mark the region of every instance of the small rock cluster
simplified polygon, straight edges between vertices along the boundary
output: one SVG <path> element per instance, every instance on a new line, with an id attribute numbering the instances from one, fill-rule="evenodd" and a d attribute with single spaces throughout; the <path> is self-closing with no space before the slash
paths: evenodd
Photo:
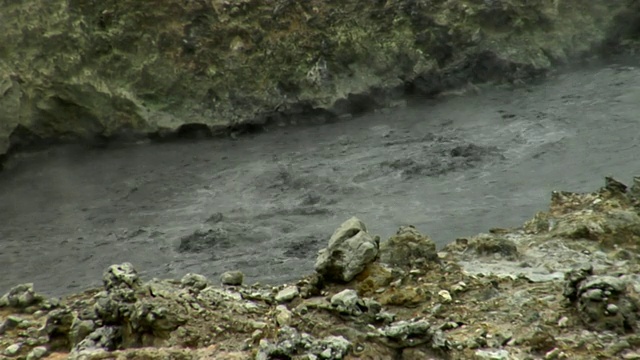
<path id="1" fill-rule="evenodd" d="M 640 219 L 639 182 L 630 188 L 610 178 L 603 188 L 591 194 L 553 193 L 550 211 L 538 214 L 522 227 L 514 229 L 491 229 L 490 233 L 459 240 L 437 253 L 434 243 L 412 226 L 403 226 L 388 241 L 380 242 L 357 217 L 347 220 L 331 236 L 328 246 L 319 253 L 315 272 L 295 283 L 277 286 L 245 285 L 242 272 L 222 273 L 219 286 L 200 274 L 187 274 L 180 280 L 142 280 L 131 263 L 110 266 L 103 275 L 103 286 L 57 300 L 38 295 L 31 284 L 18 285 L 0 298 L 0 355 L 12 359 L 169 359 L 389 359 L 595 359 L 640 359 L 640 258 L 638 250 Z"/>

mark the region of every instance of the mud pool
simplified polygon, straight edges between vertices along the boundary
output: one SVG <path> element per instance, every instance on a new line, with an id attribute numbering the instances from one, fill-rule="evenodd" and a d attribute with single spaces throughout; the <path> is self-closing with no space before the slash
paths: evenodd
<path id="1" fill-rule="evenodd" d="M 600 185 L 604 174 L 627 180 L 640 173 L 640 68 L 628 64 L 578 70 L 556 76 L 541 84 L 511 88 L 483 88 L 481 93 L 435 100 L 414 100 L 405 108 L 381 111 L 334 124 L 290 127 L 230 140 L 216 140 L 110 146 L 106 149 L 65 146 L 15 157 L 0 177 L 0 293 L 20 282 L 34 282 L 37 291 L 59 296 L 93 285 L 108 265 L 129 261 L 147 277 L 180 277 L 190 271 L 214 278 L 226 270 L 243 270 L 247 282 L 277 283 L 291 281 L 312 270 L 317 250 L 324 246 L 333 229 L 349 216 L 357 216 L 384 239 L 402 224 L 413 224 L 441 245 L 460 237 L 486 231 L 493 227 L 517 226 L 547 205 L 551 190 L 588 191 Z"/>

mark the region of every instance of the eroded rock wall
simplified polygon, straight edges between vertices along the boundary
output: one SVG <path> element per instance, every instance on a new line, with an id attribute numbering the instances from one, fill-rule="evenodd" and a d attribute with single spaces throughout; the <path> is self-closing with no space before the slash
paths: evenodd
<path id="1" fill-rule="evenodd" d="M 387 105 L 406 88 L 430 94 L 471 82 L 526 79 L 604 43 L 634 31 L 632 8 L 638 1 L 578 0 L 529 1 L 523 0 L 412 1 L 400 0 L 378 1 L 352 0 L 330 1 L 254 0 L 231 1 L 213 0 L 114 1 L 62 0 L 20 2 L 0 0 L 0 133 L 0 155 L 11 147 L 42 140 L 90 139 L 128 133 L 159 135 L 193 127 L 215 132 L 271 121 L 285 121 L 287 116 L 315 111 L 328 117 Z"/>

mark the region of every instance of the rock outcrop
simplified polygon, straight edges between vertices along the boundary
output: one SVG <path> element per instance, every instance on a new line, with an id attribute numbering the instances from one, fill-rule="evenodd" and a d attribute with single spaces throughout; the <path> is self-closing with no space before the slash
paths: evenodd
<path id="1" fill-rule="evenodd" d="M 116 137 L 195 135 L 251 130 L 269 123 L 300 121 L 311 115 L 319 121 L 380 107 L 393 106 L 404 92 L 417 92 L 429 95 L 479 82 L 494 81 L 520 82 L 543 74 L 553 67 L 606 46 L 607 50 L 633 47 L 638 35 L 638 1 L 580 0 L 546 1 L 505 0 L 493 1 L 375 1 L 361 0 L 319 1 L 259 0 L 167 1 L 157 2 L 130 0 L 81 1 L 61 0 L 19 2 L 1 0 L 0 25 L 0 154 L 27 144 L 48 141 L 100 141 Z"/>
<path id="2" fill-rule="evenodd" d="M 17 286 L 0 300 L 0 354 L 15 359 L 63 358 L 80 359 L 372 359 L 636 359 L 640 357 L 640 259 L 638 255 L 640 199 L 635 192 L 611 178 L 601 190 L 591 193 L 554 192 L 549 211 L 539 213 L 522 227 L 511 229 L 493 229 L 490 233 L 456 241 L 434 255 L 432 241 L 408 225 L 381 245 L 380 257 L 373 256 L 349 272 L 352 279 L 329 280 L 318 272 L 302 279 L 298 283 L 279 286 L 216 285 L 199 274 L 188 274 L 181 280 L 141 280 L 131 264 L 114 265 L 105 270 L 102 288 L 85 291 L 57 301 L 40 297 L 29 284 Z M 354 218 L 344 223 L 335 233 L 328 248 L 358 237 L 370 238 L 363 223 Z M 362 253 L 353 252 L 342 254 L 362 259 Z M 345 257 L 340 264 L 351 263 Z M 590 230 L 569 231 L 586 227 Z"/>

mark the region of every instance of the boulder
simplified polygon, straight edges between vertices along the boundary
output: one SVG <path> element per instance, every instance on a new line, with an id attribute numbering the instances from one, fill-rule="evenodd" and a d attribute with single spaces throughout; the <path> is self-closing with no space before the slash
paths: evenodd
<path id="1" fill-rule="evenodd" d="M 33 287 L 33 283 L 26 283 L 24 284 L 20 284 L 12 288 L 4 295 L 0 299 L 0 307 L 7 306 L 19 309 L 24 309 L 30 306 L 41 302 L 44 298 L 42 295 L 36 294 Z"/>
<path id="2" fill-rule="evenodd" d="M 114 288 L 127 288 L 134 289 L 140 285 L 140 280 L 136 270 L 131 263 L 126 262 L 118 265 L 111 265 L 105 272 L 103 276 L 103 283 L 106 290 L 110 290 Z"/>
<path id="3" fill-rule="evenodd" d="M 190 288 L 196 290 L 201 290 L 205 288 L 209 285 L 208 279 L 204 276 L 199 274 L 187 273 L 181 280 L 181 285 L 186 288 Z"/>
<path id="4" fill-rule="evenodd" d="M 279 302 L 285 302 L 289 301 L 293 299 L 297 296 L 299 295 L 299 290 L 297 286 L 287 286 L 278 292 L 275 297 L 275 300 Z"/>
<path id="5" fill-rule="evenodd" d="M 380 261 L 389 265 L 405 267 L 408 266 L 413 266 L 427 262 L 438 262 L 438 257 L 435 243 L 428 237 L 418 232 L 413 225 L 400 227 L 396 234 L 386 241 L 381 243 L 380 248 Z"/>
<path id="6" fill-rule="evenodd" d="M 320 250 L 315 264 L 315 268 L 317 272 L 324 276 L 325 280 L 340 282 L 349 282 L 357 275 L 363 271 L 366 265 L 374 261 L 378 255 L 379 247 L 379 238 L 371 236 L 367 231 L 365 224 L 354 216 L 352 218 L 344 222 L 334 233 L 331 237 L 327 248 Z"/>
<path id="7" fill-rule="evenodd" d="M 220 276 L 220 280 L 222 284 L 227 285 L 233 285 L 237 286 L 242 285 L 242 284 L 244 280 L 244 274 L 240 271 L 227 271 Z"/>
<path id="8" fill-rule="evenodd" d="M 638 330 L 638 323 L 640 312 L 640 297 L 630 284 L 630 280 L 626 276 L 620 277 L 605 275 L 592 275 L 589 271 L 577 269 L 567 274 L 565 286 L 564 296 L 574 304 L 583 323 L 590 329 L 598 331 L 611 331 L 621 334 L 632 333 Z"/>

